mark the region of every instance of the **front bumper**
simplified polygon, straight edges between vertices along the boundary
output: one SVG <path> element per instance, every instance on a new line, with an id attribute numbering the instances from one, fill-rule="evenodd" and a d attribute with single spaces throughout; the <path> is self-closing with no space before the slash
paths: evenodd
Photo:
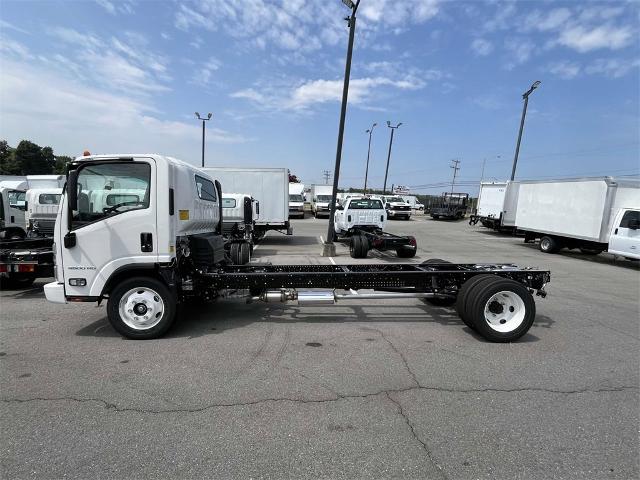
<path id="1" fill-rule="evenodd" d="M 62 304 L 67 303 L 64 288 L 64 284 L 56 282 L 52 282 L 45 285 L 44 289 L 46 300 L 52 303 L 57 303 Z"/>

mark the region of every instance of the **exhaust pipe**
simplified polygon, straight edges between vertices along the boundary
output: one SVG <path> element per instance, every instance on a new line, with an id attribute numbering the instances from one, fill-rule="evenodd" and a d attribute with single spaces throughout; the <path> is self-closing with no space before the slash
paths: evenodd
<path id="1" fill-rule="evenodd" d="M 298 306 L 323 305 L 329 305 L 337 303 L 338 300 L 361 299 L 369 299 L 373 300 L 390 299 L 421 298 L 430 298 L 440 296 L 434 293 L 420 292 L 377 292 L 360 294 L 353 290 L 348 293 L 337 293 L 334 291 L 297 291 L 293 289 L 283 289 L 279 290 L 268 290 L 257 296 L 250 297 L 247 302 L 261 301 L 267 303 L 285 303 L 291 301 L 297 301 Z"/>

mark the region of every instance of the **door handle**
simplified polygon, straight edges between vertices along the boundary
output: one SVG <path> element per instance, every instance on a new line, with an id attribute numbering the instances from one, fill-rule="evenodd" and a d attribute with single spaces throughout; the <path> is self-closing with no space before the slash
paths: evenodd
<path id="1" fill-rule="evenodd" d="M 146 232 L 144 232 L 140 234 L 141 249 L 142 252 L 152 252 L 153 250 L 153 244 L 152 233 Z"/>
<path id="2" fill-rule="evenodd" d="M 617 235 L 618 233 L 618 229 L 617 227 L 614 231 L 614 234 Z"/>

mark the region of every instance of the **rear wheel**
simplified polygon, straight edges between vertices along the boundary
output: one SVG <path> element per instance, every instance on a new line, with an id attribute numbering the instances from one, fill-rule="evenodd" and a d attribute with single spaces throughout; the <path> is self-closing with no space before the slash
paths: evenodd
<path id="1" fill-rule="evenodd" d="M 239 265 L 243 263 L 241 263 L 240 252 L 240 244 L 236 243 L 232 243 L 230 247 L 230 258 L 232 263 L 236 265 Z"/>
<path id="2" fill-rule="evenodd" d="M 475 325 L 476 331 L 486 339 L 492 342 L 509 342 L 514 341 L 523 336 L 531 327 L 535 318 L 536 309 L 534 300 L 527 288 L 520 283 L 510 279 L 497 277 L 480 283 L 471 291 L 472 295 L 468 298 L 467 311 L 469 320 Z"/>
<path id="3" fill-rule="evenodd" d="M 436 215 L 432 214 L 431 217 L 436 220 L 440 219 L 439 218 L 439 215 Z"/>
<path id="4" fill-rule="evenodd" d="M 18 278 L 13 277 L 10 273 L 10 277 L 4 277 L 0 278 L 0 289 L 17 289 L 26 288 L 32 285 L 36 279 L 35 275 L 25 276 Z"/>
<path id="5" fill-rule="evenodd" d="M 549 236 L 544 236 L 540 239 L 539 248 L 543 253 L 555 253 L 560 250 L 561 246 L 558 240 L 553 237 Z"/>
<path id="6" fill-rule="evenodd" d="M 456 310 L 465 325 L 474 330 L 475 330 L 475 326 L 471 320 L 469 315 L 466 311 L 468 299 L 473 297 L 473 290 L 484 281 L 498 278 L 493 275 L 487 274 L 480 274 L 469 279 L 463 284 L 458 293 L 456 300 Z"/>
<path id="7" fill-rule="evenodd" d="M 398 247 L 400 248 L 396 249 L 396 253 L 399 258 L 411 258 L 415 256 L 417 251 L 417 246 L 407 245 L 406 246 Z"/>
<path id="8" fill-rule="evenodd" d="M 107 308 L 108 318 L 114 329 L 127 338 L 136 339 L 151 339 L 160 337 L 169 329 L 175 320 L 176 306 L 176 298 L 163 283 L 156 279 L 149 277 L 135 277 L 124 281 L 110 292 Z"/>
<path id="9" fill-rule="evenodd" d="M 365 236 L 361 235 L 356 235 L 352 237 L 350 245 L 350 254 L 352 258 L 366 258 L 369 248 L 369 244 L 368 240 Z"/>
<path id="10" fill-rule="evenodd" d="M 247 243 L 242 243 L 241 245 L 240 243 L 239 254 L 240 264 L 242 265 L 246 264 L 250 262 L 251 250 L 251 246 Z"/>

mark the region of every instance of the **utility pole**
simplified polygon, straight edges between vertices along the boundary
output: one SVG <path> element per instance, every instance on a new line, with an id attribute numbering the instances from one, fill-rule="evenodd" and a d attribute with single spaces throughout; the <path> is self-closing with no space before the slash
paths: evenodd
<path id="1" fill-rule="evenodd" d="M 366 167 L 365 173 L 364 188 L 364 192 L 362 193 L 366 194 L 367 186 L 368 172 L 370 156 L 371 142 L 373 129 L 377 126 L 377 123 L 373 123 L 370 129 L 366 130 L 367 131 L 365 132 L 369 134 L 368 149 Z"/>
<path id="2" fill-rule="evenodd" d="M 205 165 L 205 122 L 210 120 L 212 117 L 212 113 L 208 113 L 207 117 L 201 117 L 199 113 L 195 111 L 195 114 L 197 119 L 202 121 L 202 165 L 200 166 L 204 167 Z"/>
<path id="3" fill-rule="evenodd" d="M 324 170 L 323 173 L 323 175 L 325 179 L 325 184 L 328 185 L 329 178 L 331 177 L 331 174 L 329 170 Z"/>
<path id="4" fill-rule="evenodd" d="M 529 90 L 522 95 L 524 102 L 522 115 L 520 125 L 516 148 L 513 164 L 511 176 L 511 181 L 514 180 L 522 136 L 528 103 L 528 96 L 542 83 L 539 81 L 535 81 L 531 86 Z"/>
<path id="5" fill-rule="evenodd" d="M 387 125 L 391 130 L 389 146 L 388 151 L 388 155 L 385 174 L 384 184 L 383 189 L 383 193 L 386 194 L 386 188 L 390 158 L 394 135 L 395 130 L 399 128 L 402 124 L 402 122 L 398 123 L 395 127 L 391 125 L 390 121 L 387 121 Z"/>
<path id="6" fill-rule="evenodd" d="M 450 161 L 453 163 L 449 167 L 453 169 L 453 177 L 451 187 L 451 191 L 452 195 L 454 193 L 454 189 L 455 181 L 457 174 L 460 169 L 459 165 L 461 161 L 458 159 L 454 159 Z"/>
<path id="7" fill-rule="evenodd" d="M 356 0 L 356 4 L 351 0 L 341 0 L 351 11 L 351 15 L 345 18 L 349 27 L 349 36 L 346 60 L 341 108 L 337 145 L 335 166 L 329 222 L 325 244 L 323 246 L 322 256 L 335 256 L 335 246 L 332 241 L 335 235 L 334 224 L 335 205 L 339 180 L 340 167 L 347 105 L 351 65 L 356 23 L 356 13 L 361 0 Z"/>

